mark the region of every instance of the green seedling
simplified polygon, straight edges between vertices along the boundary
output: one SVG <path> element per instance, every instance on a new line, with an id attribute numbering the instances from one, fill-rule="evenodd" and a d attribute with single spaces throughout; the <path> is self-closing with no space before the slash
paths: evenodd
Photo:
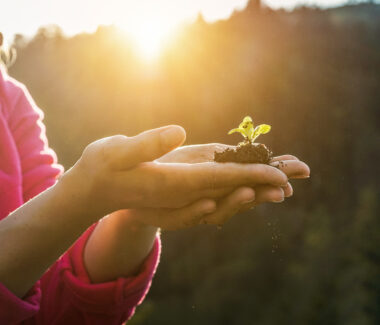
<path id="1" fill-rule="evenodd" d="M 240 124 L 238 128 L 235 128 L 229 131 L 228 134 L 232 134 L 233 133 L 238 132 L 243 136 L 245 140 L 244 142 L 254 143 L 254 142 L 259 135 L 268 133 L 271 129 L 271 125 L 263 124 L 259 125 L 255 128 L 251 117 L 250 116 L 246 116 Z"/>

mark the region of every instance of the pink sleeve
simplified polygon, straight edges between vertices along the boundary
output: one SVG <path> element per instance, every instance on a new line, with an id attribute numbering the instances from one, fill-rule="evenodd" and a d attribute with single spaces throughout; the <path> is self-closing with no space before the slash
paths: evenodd
<path id="1" fill-rule="evenodd" d="M 45 132 L 45 127 L 42 121 L 43 117 L 43 113 L 36 105 L 28 92 L 24 86 L 17 83 L 13 88 L 9 88 L 14 91 L 8 96 L 12 96 L 15 102 L 9 114 L 8 123 L 18 151 L 21 165 L 23 193 L 24 203 L 54 184 L 59 175 L 63 172 L 63 167 L 57 164 L 57 159 L 54 151 L 49 148 Z"/>
<path id="2" fill-rule="evenodd" d="M 22 183 L 20 196 L 23 199 L 17 204 L 19 205 L 45 190 L 56 182 L 57 177 L 62 173 L 63 168 L 56 163 L 56 155 L 48 146 L 45 134 L 45 129 L 42 123 L 43 114 L 41 110 L 37 107 L 24 86 L 11 78 L 1 69 L 0 73 L 2 108 L 2 113 L 10 132 L 11 137 L 16 149 L 17 154 L 12 161 L 20 171 Z M 40 282 L 38 281 L 29 291 L 25 297 L 19 298 L 0 282 L 0 324 L 18 324 L 19 322 L 32 320 L 39 311 L 41 298 Z"/>
<path id="3" fill-rule="evenodd" d="M 132 316 L 137 305 L 141 303 L 148 291 L 159 260 L 160 252 L 160 239 L 157 237 L 152 250 L 142 265 L 139 273 L 135 276 L 124 278 L 119 278 L 114 281 L 95 284 L 91 283 L 89 276 L 83 262 L 83 253 L 86 242 L 96 225 L 92 225 L 73 246 L 44 276 L 41 281 L 42 297 L 40 316 L 47 323 L 62 324 L 120 324 Z"/>
<path id="4" fill-rule="evenodd" d="M 29 291 L 23 299 L 18 298 L 1 283 L 0 284 L 0 323 L 5 325 L 10 324 L 17 324 L 28 319 L 32 319 L 36 315 L 40 308 L 41 292 L 39 283 L 38 281 Z"/>
<path id="5" fill-rule="evenodd" d="M 158 265 L 161 247 L 158 235 L 150 253 L 146 258 L 136 276 L 125 278 L 119 278 L 114 281 L 95 284 L 91 283 L 89 276 L 83 262 L 83 253 L 87 240 L 96 225 L 92 225 L 77 241 L 44 275 L 39 282 L 35 284 L 23 299 L 17 297 L 0 283 L 0 318 L 1 324 L 37 324 L 42 325 L 46 324 L 63 325 L 67 324 L 74 325 L 119 325 L 131 318 L 136 308 L 144 299 L 150 287 L 152 279 Z"/>
<path id="6" fill-rule="evenodd" d="M 121 278 L 111 282 L 96 284 L 91 283 L 83 263 L 83 251 L 85 243 L 96 225 L 92 225 L 78 240 L 44 275 L 27 294 L 23 299 L 18 298 L 0 283 L 0 319 L 2 324 L 15 324 L 24 319 L 26 324 L 120 324 L 132 316 L 137 305 L 141 303 L 148 291 L 159 260 L 160 252 L 160 240 L 157 236 L 153 249 L 141 267 L 140 273 L 133 277 Z M 11 79 L 7 84 L 7 93 L 9 101 L 7 116 L 8 124 L 17 147 L 20 158 L 23 182 L 23 196 L 25 202 L 53 185 L 63 169 L 57 162 L 55 153 L 49 148 L 45 134 L 45 128 L 42 122 L 43 114 L 36 105 L 23 85 Z"/>

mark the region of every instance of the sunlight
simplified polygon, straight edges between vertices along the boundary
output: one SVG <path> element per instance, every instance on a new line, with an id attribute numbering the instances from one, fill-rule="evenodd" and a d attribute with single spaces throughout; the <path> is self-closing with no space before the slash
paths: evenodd
<path id="1" fill-rule="evenodd" d="M 178 27 L 179 22 L 170 17 L 164 17 L 145 17 L 140 20 L 130 20 L 127 22 L 122 23 L 118 22 L 116 24 L 126 33 L 127 37 L 131 39 L 135 46 L 137 52 L 144 61 L 152 62 L 158 58 Z"/>
<path id="2" fill-rule="evenodd" d="M 171 32 L 171 28 L 157 23 L 147 22 L 145 24 L 126 31 L 132 38 L 136 46 L 138 52 L 142 57 L 142 58 L 150 61 L 156 59 L 161 53 L 169 37 Z"/>

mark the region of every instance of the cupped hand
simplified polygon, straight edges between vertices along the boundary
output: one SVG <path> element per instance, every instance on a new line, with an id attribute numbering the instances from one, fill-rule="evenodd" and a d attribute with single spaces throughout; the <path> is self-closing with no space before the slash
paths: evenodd
<path id="1" fill-rule="evenodd" d="M 207 224 L 212 224 L 221 225 L 237 213 L 243 212 L 253 208 L 263 203 L 279 203 L 284 201 L 284 199 L 293 195 L 293 189 L 289 181 L 285 186 L 274 186 L 269 184 L 256 186 L 253 188 L 254 194 L 254 199 L 250 202 L 242 202 L 236 199 L 234 199 L 235 193 L 230 195 L 219 203 L 218 204 L 218 208 L 211 214 L 202 219 L 200 223 Z M 310 177 L 310 169 L 305 163 L 300 161 L 297 157 L 290 155 L 281 155 L 283 156 L 274 157 L 270 163 L 271 165 L 280 169 L 291 179 L 302 179 Z"/>
<path id="2" fill-rule="evenodd" d="M 232 163 L 221 164 L 210 161 L 205 161 L 194 164 L 187 162 L 172 162 L 154 161 L 183 143 L 185 139 L 185 132 L 180 126 L 168 126 L 162 128 L 146 131 L 134 137 L 114 136 L 96 141 L 88 146 L 80 159 L 71 170 L 66 173 L 75 180 L 83 199 L 84 204 L 97 213 L 106 214 L 120 209 L 141 208 L 179 208 L 188 207 L 203 199 L 218 199 L 230 193 L 236 188 L 243 186 L 256 186 L 260 184 L 270 184 L 274 186 L 285 186 L 287 182 L 287 176 L 277 168 L 265 165 L 247 165 Z"/>
<path id="3" fill-rule="evenodd" d="M 148 210 L 139 211 L 141 218 L 153 223 L 165 219 L 165 226 L 170 227 L 175 227 L 179 225 L 183 227 L 200 223 L 207 224 L 215 224 L 220 225 L 237 213 L 250 209 L 262 203 L 269 202 L 282 202 L 284 198 L 292 195 L 294 190 L 289 182 L 283 186 L 275 186 L 272 184 L 267 184 L 257 185 L 252 188 L 248 187 L 241 187 L 231 191 L 227 196 L 222 199 L 218 200 L 213 212 L 208 214 L 204 213 L 194 214 L 192 219 L 191 217 L 192 207 L 174 210 L 170 209 L 160 211 L 160 217 L 154 215 L 154 211 Z M 179 162 L 200 163 L 214 160 L 214 151 L 220 151 L 232 146 L 221 144 L 205 144 L 203 145 L 186 146 L 178 148 L 159 159 L 159 161 L 166 162 Z M 291 155 L 284 155 L 272 158 L 271 165 L 282 170 L 289 178 L 307 178 L 310 174 L 310 168 L 296 157 Z M 176 221 L 182 220 L 181 215 L 185 216 L 186 222 L 178 223 Z M 162 218 L 163 214 L 166 217 Z"/>
<path id="4" fill-rule="evenodd" d="M 252 187 L 245 186 L 234 188 L 228 188 L 226 196 L 215 200 L 205 198 L 182 208 L 174 209 L 132 209 L 128 211 L 130 216 L 144 223 L 156 226 L 166 230 L 172 230 L 190 227 L 199 224 L 212 224 L 221 225 L 234 215 L 240 212 L 245 211 L 265 202 L 282 202 L 285 197 L 289 197 L 293 194 L 293 190 L 289 182 L 282 186 L 276 186 L 272 184 L 259 184 Z M 222 144 L 203 144 L 201 145 L 184 146 L 178 148 L 158 159 L 159 162 L 168 163 L 182 163 L 199 164 L 213 161 L 214 151 L 223 150 L 229 146 Z M 308 166 L 297 158 L 291 155 L 285 155 L 274 158 L 271 162 L 273 166 L 280 169 L 290 178 L 307 178 L 310 173 Z"/>

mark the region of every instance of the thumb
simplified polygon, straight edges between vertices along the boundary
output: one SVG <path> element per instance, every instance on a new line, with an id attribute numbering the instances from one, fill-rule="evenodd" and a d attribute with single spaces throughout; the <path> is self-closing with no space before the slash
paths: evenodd
<path id="1" fill-rule="evenodd" d="M 182 145 L 186 137 L 186 132 L 182 127 L 175 125 L 172 125 L 150 130 L 141 133 L 136 136 L 119 138 L 112 146 L 111 151 L 112 159 L 111 157 L 113 167 L 117 169 L 123 170 L 131 168 L 140 163 L 150 161 L 157 159 L 181 145 Z"/>

